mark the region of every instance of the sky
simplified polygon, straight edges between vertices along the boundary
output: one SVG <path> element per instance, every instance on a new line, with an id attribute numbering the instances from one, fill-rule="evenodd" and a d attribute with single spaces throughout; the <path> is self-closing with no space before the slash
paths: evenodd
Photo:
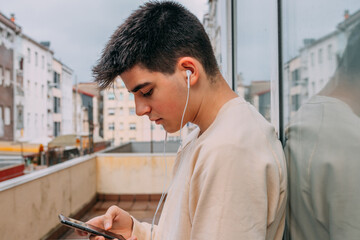
<path id="1" fill-rule="evenodd" d="M 100 56 L 102 50 L 112 34 L 118 26 L 122 24 L 127 17 L 142 4 L 147 1 L 143 0 L 30 0 L 0 0 L 0 11 L 9 18 L 11 13 L 15 13 L 15 21 L 26 35 L 39 42 L 44 41 L 51 41 L 50 49 L 54 51 L 54 56 L 74 71 L 78 82 L 89 82 L 93 80 L 91 70 Z M 208 0 L 179 0 L 178 2 L 182 4 L 198 17 L 202 23 L 203 16 L 208 10 Z"/>

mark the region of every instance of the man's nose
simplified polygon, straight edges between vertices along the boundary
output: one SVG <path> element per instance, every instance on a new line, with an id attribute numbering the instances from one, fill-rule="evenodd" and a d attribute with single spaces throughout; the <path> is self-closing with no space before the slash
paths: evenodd
<path id="1" fill-rule="evenodd" d="M 141 116 L 149 114 L 151 110 L 151 108 L 145 101 L 138 99 L 135 98 L 136 114 L 139 116 Z"/>

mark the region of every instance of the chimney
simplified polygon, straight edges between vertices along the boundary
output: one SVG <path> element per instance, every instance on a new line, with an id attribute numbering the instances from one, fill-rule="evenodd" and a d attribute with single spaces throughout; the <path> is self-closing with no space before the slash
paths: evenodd
<path id="1" fill-rule="evenodd" d="M 10 15 L 10 19 L 14 24 L 15 20 L 15 14 L 13 13 L 11 14 Z"/>
<path id="2" fill-rule="evenodd" d="M 349 10 L 345 10 L 344 14 L 344 18 L 346 21 L 349 17 Z"/>

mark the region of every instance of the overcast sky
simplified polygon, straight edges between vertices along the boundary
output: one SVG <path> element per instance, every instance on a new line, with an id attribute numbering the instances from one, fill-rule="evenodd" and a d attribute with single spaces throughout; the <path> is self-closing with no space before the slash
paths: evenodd
<path id="1" fill-rule="evenodd" d="M 91 68 L 96 62 L 104 46 L 113 32 L 129 15 L 133 11 L 146 0 L 13 0 L 1 0 L 0 11 L 9 17 L 11 13 L 15 13 L 16 23 L 22 27 L 24 33 L 38 41 L 50 41 L 56 57 L 75 71 L 79 82 L 84 82 L 92 81 Z M 243 0 L 237 1 L 238 61 L 238 71 L 242 73 L 246 82 L 254 80 L 270 80 L 271 64 L 274 60 L 271 52 L 276 46 L 276 40 L 274 45 L 274 36 L 278 33 L 274 29 L 274 18 L 276 14 L 272 10 L 276 0 Z M 283 0 L 284 59 L 288 59 L 296 56 L 304 38 L 319 38 L 336 29 L 336 25 L 343 20 L 344 9 L 348 9 L 351 15 L 360 9 L 360 0 Z M 191 11 L 202 21 L 204 15 L 208 10 L 208 0 L 177 0 Z"/>
<path id="2" fill-rule="evenodd" d="M 16 22 L 22 29 L 25 34 L 37 41 L 51 41 L 50 47 L 54 52 L 54 56 L 76 72 L 75 73 L 79 82 L 87 82 L 92 81 L 91 69 L 99 57 L 104 46 L 117 27 L 140 5 L 147 1 L 143 0 L 30 0 L 1 0 L 0 10 L 5 16 L 10 17 L 11 12 L 15 14 Z M 202 21 L 203 16 L 208 10 L 207 0 L 178 0 Z"/>

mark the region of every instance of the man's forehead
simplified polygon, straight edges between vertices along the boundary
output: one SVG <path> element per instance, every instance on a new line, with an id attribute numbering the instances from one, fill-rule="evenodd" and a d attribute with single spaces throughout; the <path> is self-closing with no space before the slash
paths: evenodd
<path id="1" fill-rule="evenodd" d="M 158 78 L 159 72 L 154 72 L 147 69 L 138 65 L 136 65 L 130 69 L 120 74 L 120 76 L 129 92 L 135 92 L 141 89 L 142 88 L 147 86 L 151 84 Z"/>

